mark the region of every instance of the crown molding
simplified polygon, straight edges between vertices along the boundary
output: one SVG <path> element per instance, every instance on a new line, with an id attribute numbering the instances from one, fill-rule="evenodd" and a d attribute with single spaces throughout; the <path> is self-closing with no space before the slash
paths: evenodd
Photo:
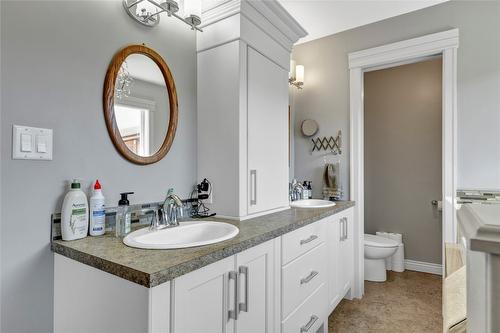
<path id="1" fill-rule="evenodd" d="M 204 8 L 202 15 L 202 23 L 201 28 L 209 26 L 234 15 L 240 14 L 250 19 L 259 26 L 260 24 L 255 19 L 255 12 L 257 12 L 262 18 L 262 26 L 270 25 L 279 32 L 280 35 L 286 38 L 288 44 L 293 44 L 299 39 L 307 35 L 307 31 L 275 0 L 222 0 Z"/>
<path id="2" fill-rule="evenodd" d="M 299 39 L 308 35 L 307 31 L 295 20 L 277 0 L 243 0 L 258 11 L 290 39 L 294 44 Z"/>
<path id="3" fill-rule="evenodd" d="M 213 4 L 203 9 L 202 14 L 202 24 L 199 26 L 202 28 L 213 24 L 224 19 L 237 14 L 241 12 L 241 0 L 225 0 L 218 3 Z"/>

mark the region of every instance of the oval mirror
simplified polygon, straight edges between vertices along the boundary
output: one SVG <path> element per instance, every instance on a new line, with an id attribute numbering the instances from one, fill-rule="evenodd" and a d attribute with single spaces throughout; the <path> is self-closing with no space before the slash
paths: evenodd
<path id="1" fill-rule="evenodd" d="M 176 90 L 172 75 L 166 63 L 158 53 L 144 45 L 132 45 L 120 50 L 114 57 L 107 71 L 104 89 L 104 110 L 107 129 L 116 148 L 127 160 L 139 164 L 150 164 L 161 160 L 168 152 L 175 136 L 178 117 L 178 106 Z"/>

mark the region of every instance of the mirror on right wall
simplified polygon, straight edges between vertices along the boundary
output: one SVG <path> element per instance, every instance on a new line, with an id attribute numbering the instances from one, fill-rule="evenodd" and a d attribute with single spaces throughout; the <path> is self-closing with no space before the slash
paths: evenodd
<path id="1" fill-rule="evenodd" d="M 107 72 L 104 93 L 104 104 L 105 118 L 109 134 L 117 150 L 128 160 L 137 164 L 150 164 L 161 160 L 168 152 L 173 142 L 177 126 L 178 112 L 177 96 L 173 77 L 166 63 L 160 55 L 153 50 L 143 45 L 131 45 L 119 51 L 112 60 Z"/>

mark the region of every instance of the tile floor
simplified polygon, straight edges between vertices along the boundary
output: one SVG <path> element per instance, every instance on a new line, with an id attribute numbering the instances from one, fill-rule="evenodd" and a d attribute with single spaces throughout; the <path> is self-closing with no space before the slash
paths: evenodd
<path id="1" fill-rule="evenodd" d="M 350 301 L 343 300 L 329 318 L 329 333 L 435 333 L 442 332 L 442 313 L 441 309 L 442 287 L 442 281 L 441 276 L 431 274 L 409 271 L 401 273 L 389 272 L 388 279 L 385 283 L 365 282 L 365 295 L 363 299 Z"/>

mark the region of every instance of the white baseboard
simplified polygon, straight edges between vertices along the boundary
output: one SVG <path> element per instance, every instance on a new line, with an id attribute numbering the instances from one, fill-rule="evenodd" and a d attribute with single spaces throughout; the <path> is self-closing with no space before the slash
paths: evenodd
<path id="1" fill-rule="evenodd" d="M 442 275 L 442 265 L 440 264 L 430 263 L 418 261 L 410 260 L 406 259 L 405 262 L 405 269 L 408 270 L 433 274 Z"/>

